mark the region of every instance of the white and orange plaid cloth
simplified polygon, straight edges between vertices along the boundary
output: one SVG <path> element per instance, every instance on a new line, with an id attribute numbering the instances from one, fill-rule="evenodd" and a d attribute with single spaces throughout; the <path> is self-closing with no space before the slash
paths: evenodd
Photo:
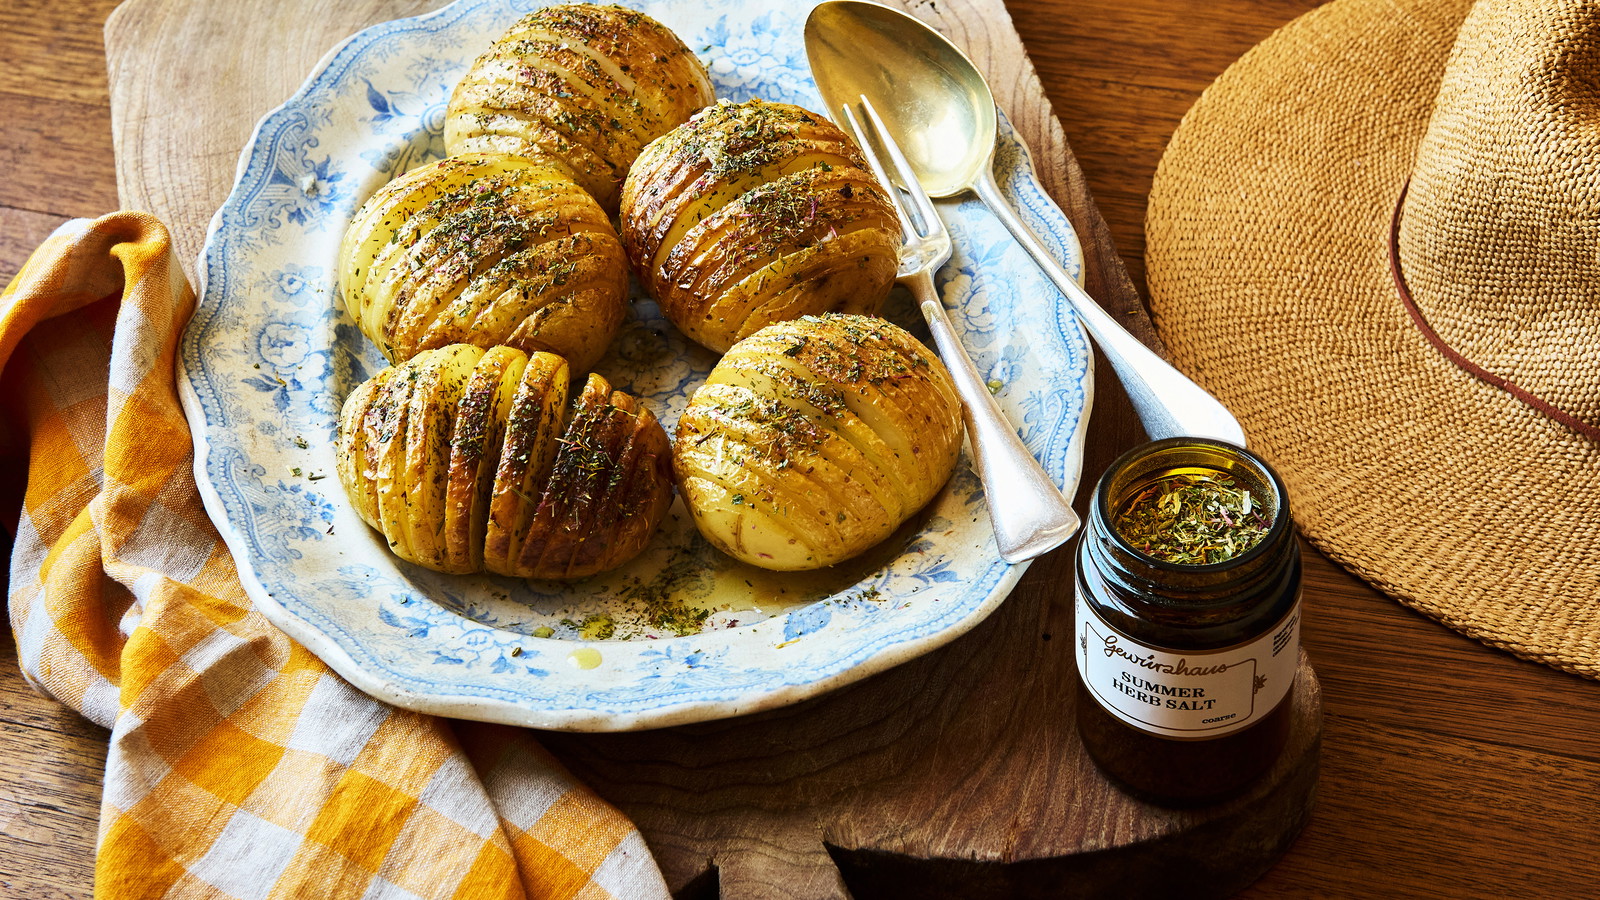
<path id="1" fill-rule="evenodd" d="M 667 896 L 665 885 L 640 835 L 626 818 L 571 778 L 524 730 L 435 718 L 397 709 L 359 693 L 263 618 L 247 598 L 193 485 L 192 444 L 175 386 L 174 354 L 195 302 L 160 222 L 139 213 L 119 213 L 66 224 L 37 251 L 0 298 L 0 452 L 27 458 L 25 498 L 16 533 L 9 602 L 21 666 L 32 685 L 111 730 L 96 865 L 97 897 L 378 898 L 626 898 Z"/>

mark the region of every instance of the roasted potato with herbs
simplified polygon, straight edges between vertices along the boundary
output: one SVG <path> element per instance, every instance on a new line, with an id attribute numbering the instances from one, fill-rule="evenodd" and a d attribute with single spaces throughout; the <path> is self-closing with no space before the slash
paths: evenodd
<path id="1" fill-rule="evenodd" d="M 612 568 L 635 556 L 651 538 L 671 502 L 670 446 L 663 428 L 649 411 L 593 373 L 568 408 L 569 365 L 555 354 L 457 344 L 422 352 L 404 364 L 383 370 L 351 392 L 341 411 L 337 445 L 338 475 L 360 516 L 383 535 L 395 554 L 421 566 L 453 574 L 480 572 L 543 579 L 580 578 Z"/>
<path id="2" fill-rule="evenodd" d="M 609 219 L 592 198 L 567 176 L 548 164 L 504 154 L 466 154 L 416 168 L 378 190 L 357 212 L 343 237 L 339 262 L 341 294 L 346 309 L 391 362 L 401 362 L 422 351 L 464 341 L 484 348 L 509 344 L 526 352 L 549 351 L 566 357 L 576 372 L 585 372 L 604 354 L 626 311 L 627 263 Z"/>
<path id="3" fill-rule="evenodd" d="M 620 7 L 573 4 L 539 9 L 517 22 L 475 63 L 454 90 L 447 111 L 444 136 L 447 152 L 496 151 L 550 158 L 594 196 L 607 211 L 616 211 L 621 183 L 642 148 L 715 100 L 706 68 L 672 31 L 644 14 Z"/>
<path id="4" fill-rule="evenodd" d="M 960 401 L 942 361 L 907 332 L 881 318 L 834 314 L 771 325 L 734 346 L 721 360 L 678 419 L 673 465 L 680 492 L 702 535 L 715 546 L 738 559 L 770 570 L 804 570 L 836 564 L 873 547 L 933 498 L 954 471 L 964 435 Z"/>
<path id="5" fill-rule="evenodd" d="M 894 283 L 902 232 L 894 209 L 854 143 L 831 122 L 798 106 L 757 101 L 711 107 L 645 149 L 624 184 L 620 231 L 635 274 L 672 322 L 697 342 L 720 353 L 770 323 L 831 311 L 876 313 Z"/>

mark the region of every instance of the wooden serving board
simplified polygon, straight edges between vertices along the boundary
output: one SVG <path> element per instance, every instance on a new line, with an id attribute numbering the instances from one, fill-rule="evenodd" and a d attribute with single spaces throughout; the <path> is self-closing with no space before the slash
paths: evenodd
<path id="1" fill-rule="evenodd" d="M 576 774 L 636 819 L 674 890 L 684 897 L 916 897 L 1225 896 L 1254 880 L 1294 840 L 1311 812 L 1321 734 L 1321 688 L 1302 660 L 1291 742 L 1278 766 L 1248 794 L 1220 805 L 1184 810 L 1162 809 L 1133 800 L 1108 783 L 1084 754 L 1073 727 L 1071 551 L 1063 548 L 1035 562 L 1008 601 L 973 633 L 889 672 L 801 704 L 756 716 L 635 734 L 547 734 L 541 738 Z M 190 0 L 126 0 L 105 26 L 119 192 L 123 206 L 154 212 L 170 225 L 181 258 L 197 259 L 210 218 L 230 189 L 240 152 L 260 116 L 289 97 L 326 51 L 362 27 L 440 6 L 429 0 L 266 0 L 245 4 Z M 1003 108 L 1032 150 L 1045 186 L 1071 219 L 1084 244 L 1089 292 L 1154 347 L 1154 334 L 1001 0 L 947 0 L 906 5 L 962 46 L 984 68 Z M 1109 369 L 1101 363 L 1080 500 L 1113 457 L 1144 437 Z"/>

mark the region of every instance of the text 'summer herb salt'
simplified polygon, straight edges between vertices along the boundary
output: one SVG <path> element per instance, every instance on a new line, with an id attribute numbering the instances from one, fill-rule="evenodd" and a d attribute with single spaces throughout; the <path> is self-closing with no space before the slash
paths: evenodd
<path id="1" fill-rule="evenodd" d="M 1210 802 L 1242 789 L 1271 767 L 1287 741 L 1292 710 L 1291 689 L 1299 667 L 1300 560 L 1281 479 L 1260 458 L 1228 443 L 1177 437 L 1136 447 L 1113 463 L 1097 487 L 1079 550 L 1076 596 L 1075 650 L 1082 688 L 1077 705 L 1077 724 L 1086 748 L 1099 766 L 1133 793 L 1158 803 Z"/>

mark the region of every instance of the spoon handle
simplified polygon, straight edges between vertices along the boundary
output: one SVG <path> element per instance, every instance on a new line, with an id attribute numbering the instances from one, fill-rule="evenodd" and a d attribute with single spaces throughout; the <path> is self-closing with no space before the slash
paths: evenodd
<path id="1" fill-rule="evenodd" d="M 1246 439 L 1235 417 L 1215 398 L 1136 339 L 1099 306 L 1064 269 L 1003 196 L 993 176 L 993 157 L 982 169 L 974 191 L 1063 294 L 1117 374 L 1150 439 L 1154 440 L 1171 437 L 1205 437 L 1219 439 L 1244 447 Z"/>
<path id="2" fill-rule="evenodd" d="M 1018 563 L 1043 554 L 1068 540 L 1079 528 L 1079 519 L 1061 492 L 1020 439 L 1004 415 L 954 331 L 934 287 L 930 273 L 925 271 L 901 279 L 914 295 L 961 398 L 976 469 L 984 490 L 1001 557 L 1008 563 Z"/>

